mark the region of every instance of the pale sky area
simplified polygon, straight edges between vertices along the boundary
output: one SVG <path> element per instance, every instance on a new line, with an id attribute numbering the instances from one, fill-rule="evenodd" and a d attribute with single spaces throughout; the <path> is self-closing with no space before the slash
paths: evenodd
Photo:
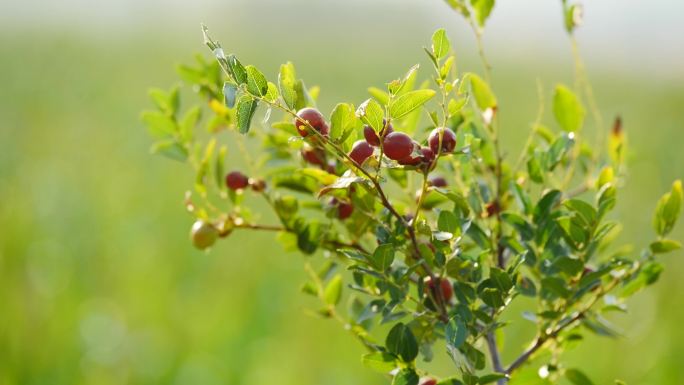
<path id="1" fill-rule="evenodd" d="M 108 1 L 78 0 L 0 0 L 0 32 L 45 31 L 53 29 L 82 31 L 94 36 L 125 37 L 146 28 L 153 28 L 171 36 L 196 36 L 198 22 L 206 22 L 211 25 L 230 23 L 249 23 L 259 21 L 254 27 L 261 29 L 277 28 L 286 19 L 293 25 L 300 22 L 323 37 L 338 38 L 347 32 L 352 35 L 360 30 L 372 30 L 374 20 L 395 20 L 406 25 L 405 31 L 414 29 L 423 33 L 444 25 L 452 36 L 465 32 L 464 25 L 441 0 L 347 0 L 343 1 L 323 0 L 130 0 Z M 608 68 L 616 66 L 637 72 L 654 71 L 684 78 L 684 0 L 587 0 L 583 2 L 585 9 L 585 24 L 577 34 L 588 59 Z M 498 0 L 486 37 L 488 46 L 496 46 L 499 55 L 538 55 L 548 53 L 567 52 L 567 46 L 562 44 L 563 32 L 559 25 L 560 0 Z"/>

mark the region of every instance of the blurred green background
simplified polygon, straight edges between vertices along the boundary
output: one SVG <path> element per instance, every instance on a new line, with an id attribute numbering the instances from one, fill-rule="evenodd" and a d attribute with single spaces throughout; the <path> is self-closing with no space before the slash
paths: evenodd
<path id="1" fill-rule="evenodd" d="M 166 87 L 176 82 L 175 64 L 191 61 L 193 52 L 205 53 L 198 23 L 206 22 L 223 45 L 274 78 L 279 64 L 292 59 L 308 84 L 322 86 L 320 105 L 327 112 L 338 101 L 362 102 L 368 85 L 381 86 L 417 62 L 425 63 L 422 50 L 434 28 L 446 27 L 455 45 L 460 70 L 480 70 L 471 36 L 461 19 L 439 1 L 210 1 L 3 1 L 0 5 L 0 385 L 21 384 L 384 384 L 385 379 L 360 365 L 361 347 L 333 322 L 307 316 L 306 309 L 316 304 L 298 291 L 305 278 L 302 256 L 283 253 L 271 234 L 236 234 L 206 254 L 193 249 L 186 236 L 192 220 L 182 209 L 182 194 L 192 183 L 191 171 L 148 152 L 150 141 L 139 120 L 139 110 L 152 106 L 147 97 L 148 86 Z M 664 0 L 623 2 L 613 0 L 587 5 L 587 21 L 578 36 L 604 117 L 623 116 L 630 141 L 630 177 L 619 200 L 618 218 L 626 221 L 623 237 L 641 248 L 652 236 L 650 217 L 657 198 L 669 188 L 672 179 L 684 177 L 684 27 L 677 21 L 684 8 L 680 2 Z M 571 60 L 557 1 L 499 1 L 485 39 L 494 69 L 493 87 L 500 98 L 504 140 L 511 155 L 518 152 L 537 109 L 536 78 L 540 79 L 548 94 L 556 81 L 572 82 Z M 683 385 L 684 327 L 684 253 L 678 252 L 664 257 L 667 268 L 657 286 L 634 297 L 628 314 L 612 317 L 625 331 L 625 337 L 614 341 L 595 337 L 566 355 L 569 365 L 581 367 L 601 385 L 618 378 L 633 384 Z M 531 337 L 519 313 L 510 312 L 509 336 L 503 349 L 508 363 Z M 437 362 L 432 366 L 440 376 L 455 372 L 437 346 Z M 678 226 L 674 238 L 684 239 L 684 226 Z M 235 165 L 241 164 L 232 148 Z"/>

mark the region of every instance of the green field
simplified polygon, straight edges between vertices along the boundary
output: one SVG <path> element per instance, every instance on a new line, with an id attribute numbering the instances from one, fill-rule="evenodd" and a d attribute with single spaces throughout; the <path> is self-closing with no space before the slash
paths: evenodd
<path id="1" fill-rule="evenodd" d="M 179 164 L 148 153 L 150 141 L 139 119 L 139 111 L 150 106 L 145 90 L 151 86 L 167 87 L 177 81 L 173 66 L 204 50 L 195 21 L 167 34 L 158 29 L 99 34 L 70 29 L 42 31 L 21 28 L 0 34 L 0 385 L 29 384 L 291 384 L 306 385 L 381 384 L 386 380 L 360 365 L 361 348 L 336 323 L 307 315 L 315 302 L 298 291 L 306 276 L 301 255 L 283 253 L 271 234 L 237 233 L 207 254 L 193 249 L 187 235 L 192 219 L 182 208 L 183 192 L 192 185 L 193 174 Z M 618 204 L 617 217 L 626 223 L 622 238 L 636 244 L 635 253 L 652 237 L 651 215 L 655 202 L 675 178 L 684 178 L 684 82 L 666 74 L 645 74 L 606 68 L 589 71 L 605 117 L 623 116 L 630 143 L 629 178 Z M 324 41 L 295 27 L 276 38 L 266 33 L 245 34 L 248 29 L 218 23 L 214 35 L 272 77 L 280 63 L 293 59 L 303 79 L 322 87 L 320 108 L 328 112 L 340 100 L 358 103 L 367 97 L 365 88 L 392 80 L 417 61 L 426 64 L 420 47 L 428 42 L 432 23 L 410 28 L 396 39 L 381 31 L 373 41 L 356 42 L 329 30 Z M 628 314 L 614 314 L 613 321 L 625 330 L 625 337 L 614 341 L 589 335 L 587 343 L 567 354 L 569 364 L 581 367 L 601 385 L 619 377 L 631 385 L 682 385 L 684 350 L 684 252 L 664 256 L 667 269 L 656 286 L 634 297 Z M 550 91 L 555 81 L 572 82 L 572 69 L 568 55 L 538 60 L 531 56 L 503 57 L 494 54 L 494 88 L 500 99 L 505 146 L 513 157 L 520 148 L 537 109 L 536 78 Z M 504 342 L 504 358 L 509 362 L 532 336 L 519 311 L 510 309 L 512 337 Z M 456 50 L 463 70 L 480 70 L 471 44 Z M 437 351 L 436 372 L 445 375 L 455 372 L 448 359 Z M 231 144 L 231 160 L 242 166 L 236 147 Z M 679 226 L 672 238 L 684 239 L 684 226 Z M 457 36 L 456 42 L 469 41 L 468 36 Z M 334 35 L 341 40 L 339 48 L 332 43 Z M 226 143 L 235 137 L 224 133 Z"/>

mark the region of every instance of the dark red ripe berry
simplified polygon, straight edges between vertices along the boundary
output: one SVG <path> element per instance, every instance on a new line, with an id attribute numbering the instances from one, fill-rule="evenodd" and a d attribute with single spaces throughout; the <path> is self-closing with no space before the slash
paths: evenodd
<path id="1" fill-rule="evenodd" d="M 297 111 L 297 117 L 308 122 L 312 127 L 322 135 L 328 135 L 329 131 L 329 127 L 325 121 L 323 115 L 317 110 L 313 108 L 305 108 Z M 309 135 L 308 126 L 302 122 L 298 119 L 294 119 L 294 123 L 301 137 L 305 137 Z"/>
<path id="2" fill-rule="evenodd" d="M 435 158 L 435 154 L 431 148 L 427 147 L 421 147 L 420 151 L 422 155 L 422 161 L 425 163 L 429 164 L 433 162 Z"/>
<path id="3" fill-rule="evenodd" d="M 431 149 L 435 154 L 439 153 L 440 133 L 443 132 L 441 147 L 441 153 L 451 153 L 455 149 L 456 143 L 456 135 L 451 129 L 442 127 L 436 127 L 430 134 L 428 140 L 429 145 Z"/>
<path id="4" fill-rule="evenodd" d="M 437 384 L 437 380 L 432 378 L 425 378 L 420 381 L 419 385 L 435 385 Z"/>
<path id="5" fill-rule="evenodd" d="M 422 163 L 422 157 L 411 154 L 407 157 L 398 161 L 399 164 L 407 166 L 416 166 Z"/>
<path id="6" fill-rule="evenodd" d="M 366 125 L 363 130 L 364 137 L 365 139 L 370 145 L 375 146 L 379 146 L 380 144 L 380 140 L 377 134 L 374 129 L 370 126 Z"/>
<path id="7" fill-rule="evenodd" d="M 486 210 L 487 217 L 490 217 L 495 216 L 501 212 L 501 208 L 498 202 L 494 201 L 487 204 L 485 208 Z"/>
<path id="8" fill-rule="evenodd" d="M 453 288 L 450 282 L 445 278 L 441 278 L 437 277 L 435 280 L 438 282 L 440 289 L 442 297 L 445 302 L 449 302 L 453 296 Z M 429 289 L 435 296 L 436 292 L 436 285 L 429 276 L 424 279 L 425 285 L 426 295 Z"/>
<path id="9" fill-rule="evenodd" d="M 233 190 L 237 190 L 246 188 L 249 184 L 249 180 L 247 176 L 242 173 L 238 171 L 233 171 L 226 176 L 226 184 L 229 189 Z"/>
<path id="10" fill-rule="evenodd" d="M 325 166 L 325 154 L 322 150 L 314 148 L 307 144 L 305 144 L 302 148 L 300 152 L 301 156 L 307 163 L 320 166 Z"/>
<path id="11" fill-rule="evenodd" d="M 349 154 L 350 158 L 360 165 L 362 164 L 373 154 L 374 150 L 370 144 L 362 140 L 360 140 L 355 142 Z"/>
<path id="12" fill-rule="evenodd" d="M 445 178 L 441 177 L 433 177 L 429 182 L 431 186 L 440 188 L 447 187 L 448 184 Z"/>
<path id="13" fill-rule="evenodd" d="M 393 132 L 393 128 L 391 124 L 389 124 L 380 131 L 380 137 L 378 135 L 372 127 L 368 125 L 364 126 L 363 134 L 365 139 L 370 145 L 375 146 L 380 146 L 380 138 L 385 136 Z M 384 120 L 382 124 L 386 124 Z"/>
<path id="14" fill-rule="evenodd" d="M 343 220 L 348 218 L 352 215 L 353 211 L 353 206 L 349 203 L 343 202 L 339 202 L 337 209 L 337 215 L 340 220 Z"/>
<path id="15" fill-rule="evenodd" d="M 384 154 L 389 158 L 397 161 L 408 158 L 413 153 L 414 144 L 411 138 L 406 134 L 399 132 L 393 132 L 384 137 L 383 143 Z"/>

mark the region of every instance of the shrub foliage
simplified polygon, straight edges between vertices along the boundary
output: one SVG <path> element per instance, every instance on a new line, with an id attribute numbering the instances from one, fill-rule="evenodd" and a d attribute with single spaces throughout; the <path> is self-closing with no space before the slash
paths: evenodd
<path id="1" fill-rule="evenodd" d="M 587 331 L 607 337 L 618 335 L 603 314 L 625 310 L 624 299 L 656 281 L 663 268 L 657 255 L 678 249 L 681 244 L 668 238 L 682 206 L 682 185 L 679 181 L 658 201 L 653 218 L 654 240 L 638 254 L 613 244 L 621 224 L 611 218 L 625 170 L 626 136 L 619 119 L 606 128 L 596 107 L 579 57 L 575 87 L 556 85 L 550 106 L 555 122 L 543 122 L 543 86 L 540 90 L 540 110 L 520 156 L 506 156 L 500 140 L 499 104 L 489 80 L 489 65 L 480 46 L 485 72 L 458 72 L 446 30 L 436 30 L 426 51 L 430 62 L 429 79 L 420 80 L 418 64 L 382 88 L 369 87 L 370 98 L 356 105 L 349 102 L 338 103 L 330 113 L 317 115 L 318 87 L 307 87 L 288 61 L 270 81 L 256 66 L 243 64 L 234 53 L 228 54 L 203 26 L 205 42 L 213 54 L 212 61 L 198 55 L 196 64 L 177 68 L 185 84 L 193 87 L 202 103 L 181 111 L 179 88 L 150 91 L 157 109 L 144 112 L 142 117 L 155 141 L 153 151 L 190 165 L 196 172 L 193 191 L 186 194 L 186 208 L 195 218 L 190 238 L 202 250 L 238 230 L 274 231 L 285 248 L 323 259 L 318 271 L 307 262 L 310 279 L 301 290 L 320 299 L 319 315 L 340 321 L 368 350 L 362 360 L 368 367 L 387 374 L 393 384 L 460 384 L 515 383 L 517 370 L 541 352 L 550 352 L 536 382 L 552 383 L 564 377 L 576 385 L 593 383 L 580 370 L 563 366 L 559 354 Z M 507 333 L 501 316 L 520 296 L 532 299 L 524 317 L 536 325 L 537 334 L 513 362 L 502 363 L 496 338 Z M 471 25 L 478 42 L 495 1 L 446 0 Z M 431 361 L 434 348 L 440 354 L 445 351 L 455 363 L 454 377 L 438 379 L 421 369 L 418 360 Z M 278 224 L 257 223 L 243 197 L 254 194 L 272 209 Z M 253 175 L 246 175 L 224 164 L 229 146 L 245 153 Z M 564 22 L 573 44 L 581 8 L 563 1 Z M 588 109 L 599 137 L 595 142 L 585 136 Z M 262 142 L 258 156 L 249 156 L 244 139 Z M 201 126 L 210 134 L 197 133 Z"/>

